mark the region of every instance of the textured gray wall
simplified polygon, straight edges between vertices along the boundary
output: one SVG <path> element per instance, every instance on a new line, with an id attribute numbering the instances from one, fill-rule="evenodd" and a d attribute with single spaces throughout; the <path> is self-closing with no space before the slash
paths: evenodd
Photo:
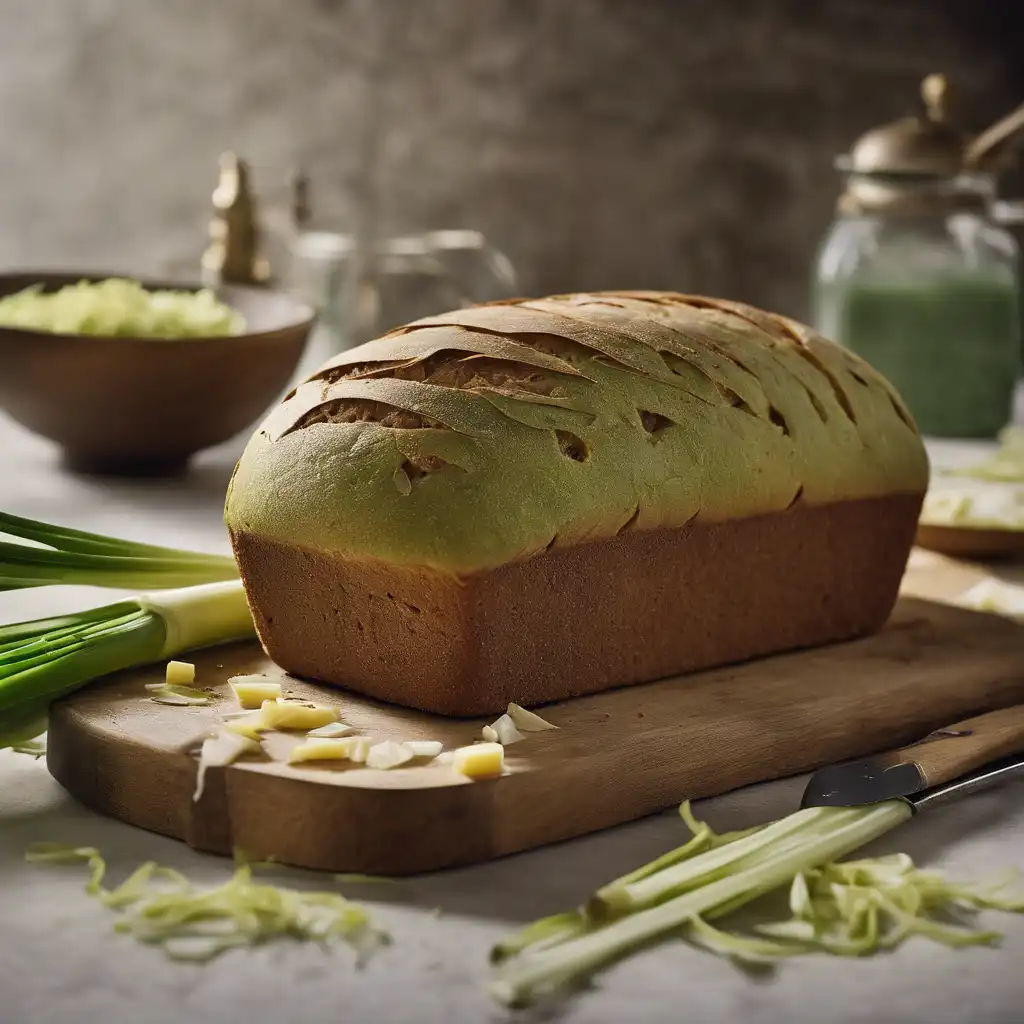
<path id="1" fill-rule="evenodd" d="M 153 272 L 199 255 L 218 151 L 233 146 L 253 161 L 259 191 L 278 199 L 288 164 L 301 159 L 313 173 L 318 214 L 344 226 L 360 209 L 384 227 L 478 226 L 506 248 L 523 270 L 525 293 L 584 287 L 666 286 L 745 298 L 789 313 L 803 313 L 807 269 L 836 192 L 831 156 L 865 128 L 910 107 L 920 75 L 941 68 L 957 76 L 983 119 L 1023 97 L 1020 0 L 1005 3 L 873 0 L 691 2 L 675 0 L 0 0 L 0 266 L 76 265 Z"/>

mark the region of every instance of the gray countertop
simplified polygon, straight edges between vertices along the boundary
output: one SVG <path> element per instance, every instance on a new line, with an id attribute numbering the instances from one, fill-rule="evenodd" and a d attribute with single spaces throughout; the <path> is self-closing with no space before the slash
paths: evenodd
<path id="1" fill-rule="evenodd" d="M 149 858 L 181 869 L 198 882 L 225 881 L 230 863 L 193 852 L 182 844 L 105 819 L 77 805 L 49 776 L 42 760 L 0 751 L 0 1023 L 5 1024 L 213 1024 L 221 1022 L 403 1022 L 456 1024 L 502 1019 L 484 995 L 486 949 L 492 942 L 521 923 L 571 906 L 604 882 L 680 843 L 686 831 L 673 813 L 489 864 L 417 879 L 381 898 L 381 890 L 364 890 L 377 920 L 391 931 L 395 943 L 357 971 L 344 948 L 331 952 L 287 942 L 228 954 L 203 967 L 171 964 L 158 951 L 113 933 L 111 914 L 84 895 L 82 869 L 32 866 L 22 860 L 27 845 L 45 839 L 99 847 L 108 858 L 115 881 Z M 853 962 L 814 956 L 783 964 L 771 977 L 752 979 L 727 963 L 675 941 L 663 944 L 605 973 L 563 1011 L 566 1024 L 673 1021 L 814 1024 L 822 1022 L 1016 1022 L 1024 1019 L 1024 918 L 990 914 L 986 922 L 1006 932 L 1002 948 L 952 951 L 917 940 L 892 954 Z M 61 473 L 52 449 L 0 417 L 0 508 L 24 515 L 71 522 L 83 528 L 210 550 L 226 550 L 219 509 L 237 444 L 205 455 L 184 482 L 150 484 L 77 479 Z M 904 850 L 920 862 L 965 879 L 983 880 L 1024 865 L 1024 782 L 922 815 L 874 846 L 880 851 Z M 754 787 L 696 806 L 718 828 L 740 828 L 796 808 L 802 779 Z M 95 591 L 0 593 L 0 622 L 96 603 Z"/>

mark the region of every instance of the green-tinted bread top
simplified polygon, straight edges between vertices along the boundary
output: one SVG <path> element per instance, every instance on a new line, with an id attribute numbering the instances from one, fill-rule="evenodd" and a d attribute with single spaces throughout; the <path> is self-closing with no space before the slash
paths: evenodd
<path id="1" fill-rule="evenodd" d="M 927 456 L 910 416 L 892 386 L 860 359 L 794 321 L 733 302 L 658 292 L 609 292 L 490 304 L 419 320 L 328 361 L 272 411 L 247 445 L 229 489 L 225 518 L 230 529 L 338 555 L 468 574 L 525 558 L 549 548 L 613 537 L 623 531 L 678 527 L 694 519 L 721 520 L 783 511 L 798 501 L 814 505 L 895 494 L 924 494 L 928 479 Z"/>

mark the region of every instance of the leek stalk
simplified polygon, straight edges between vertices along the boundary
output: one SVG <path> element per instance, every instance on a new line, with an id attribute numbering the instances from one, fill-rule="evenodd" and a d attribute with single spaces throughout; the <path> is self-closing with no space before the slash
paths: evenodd
<path id="1" fill-rule="evenodd" d="M 102 676 L 124 669 L 162 661 L 189 650 L 251 637 L 254 628 L 240 580 L 202 585 L 148 595 L 73 614 L 0 627 L 0 748 L 20 744 L 43 731 L 49 703 Z"/>
<path id="2" fill-rule="evenodd" d="M 738 961 L 765 963 L 805 952 L 858 957 L 894 947 L 915 934 L 950 947 L 992 944 L 1001 937 L 998 932 L 975 928 L 958 919 L 985 909 L 1024 913 L 1024 894 L 1006 894 L 1006 884 L 985 888 L 948 882 L 939 872 L 918 870 L 906 854 L 837 863 L 833 861 L 906 821 L 913 812 L 902 800 L 864 807 L 804 809 L 771 824 L 744 832 L 718 835 L 693 818 L 686 803 L 680 811 L 694 836 L 689 843 L 600 889 L 583 908 L 537 921 L 502 942 L 491 952 L 495 970 L 490 994 L 501 1004 L 520 1007 L 586 979 L 597 970 L 668 935 L 680 935 L 702 948 Z M 791 919 L 757 924 L 752 935 L 724 931 L 708 922 L 789 883 Z"/>
<path id="3" fill-rule="evenodd" d="M 14 538 L 0 541 L 0 591 L 49 585 L 90 585 L 129 590 L 158 590 L 233 579 L 237 578 L 237 568 L 232 558 L 138 543 L 72 529 L 0 512 L 0 537 Z"/>
<path id="4" fill-rule="evenodd" d="M 783 829 L 772 826 L 696 855 L 690 861 L 683 893 L 676 865 L 646 877 L 643 898 L 626 903 L 617 898 L 610 901 L 618 912 L 626 914 L 604 925 L 587 913 L 589 928 L 580 935 L 565 927 L 566 940 L 552 944 L 544 929 L 537 929 L 541 947 L 531 952 L 530 945 L 500 965 L 489 988 L 494 999 L 507 1006 L 523 1006 L 575 981 L 667 934 L 686 929 L 703 916 L 719 916 L 788 883 L 801 872 L 827 863 L 869 842 L 907 820 L 911 814 L 910 806 L 899 800 L 871 807 L 854 809 L 810 808 L 782 820 L 791 826 Z M 512 940 L 501 945 L 501 956 L 522 945 Z M 614 884 L 602 890 L 605 898 L 619 891 Z M 721 856 L 732 847 L 740 850 L 735 859 Z M 630 905 L 645 908 L 629 912 Z M 669 876 L 659 884 L 659 875 Z"/>

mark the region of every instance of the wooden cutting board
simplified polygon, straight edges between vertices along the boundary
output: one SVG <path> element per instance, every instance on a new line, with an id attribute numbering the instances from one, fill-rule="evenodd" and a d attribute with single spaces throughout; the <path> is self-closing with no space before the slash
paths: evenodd
<path id="1" fill-rule="evenodd" d="M 197 683 L 217 691 L 212 707 L 171 707 L 149 702 L 144 684 L 161 679 L 163 667 L 125 672 L 71 696 L 53 709 L 48 740 L 48 765 L 57 780 L 86 805 L 127 822 L 184 840 L 198 849 L 226 855 L 239 848 L 248 855 L 316 869 L 405 874 L 480 861 L 611 826 L 679 803 L 902 744 L 970 713 L 1024 701 L 1024 627 L 994 616 L 905 596 L 885 630 L 869 638 L 562 702 L 543 711 L 559 730 L 533 734 L 507 749 L 508 774 L 490 782 L 470 782 L 445 764 L 383 771 L 338 765 L 291 765 L 281 762 L 298 736 L 276 732 L 265 737 L 263 757 L 207 772 L 204 796 L 195 803 L 196 748 L 223 712 L 236 709 L 225 681 L 234 674 L 260 672 L 282 675 L 253 642 L 197 653 Z M 375 739 L 439 739 L 449 749 L 477 739 L 483 721 L 453 720 L 381 704 L 331 689 L 286 678 L 291 694 L 339 705 L 344 720 Z M 905 591 L 943 599 L 961 592 L 982 574 L 938 557 L 918 554 L 908 574 Z"/>

